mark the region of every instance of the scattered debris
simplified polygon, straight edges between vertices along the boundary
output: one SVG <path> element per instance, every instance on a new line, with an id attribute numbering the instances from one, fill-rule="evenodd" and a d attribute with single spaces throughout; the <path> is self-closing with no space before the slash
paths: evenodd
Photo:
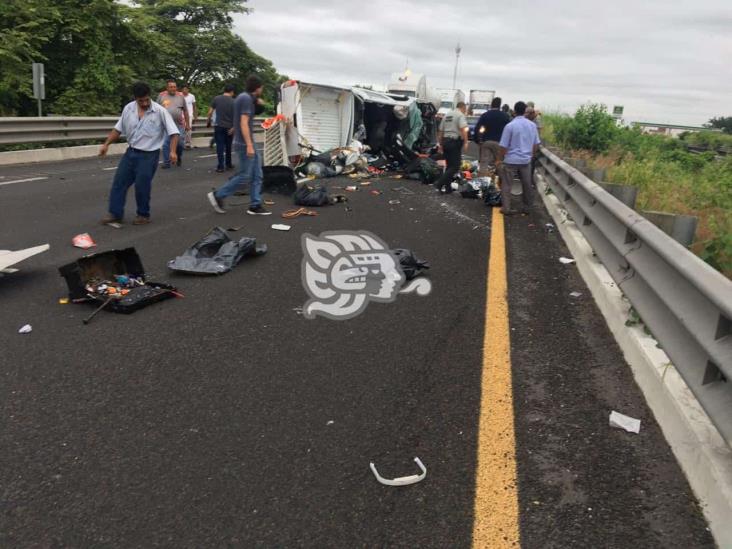
<path id="1" fill-rule="evenodd" d="M 373 189 L 375 190 L 373 190 L 370 191 L 370 194 L 377 196 L 382 194 L 382 191 Z"/>
<path id="2" fill-rule="evenodd" d="M 215 227 L 205 236 L 186 250 L 183 254 L 168 262 L 169 270 L 192 274 L 223 274 L 231 270 L 244 258 L 262 255 L 267 252 L 266 244 L 257 247 L 256 239 L 249 237 L 244 237 L 236 241 L 232 240 L 221 227 Z"/>
<path id="3" fill-rule="evenodd" d="M 275 205 L 275 201 L 269 200 L 264 200 L 264 204 L 270 206 Z"/>
<path id="4" fill-rule="evenodd" d="M 291 227 L 290 225 L 282 224 L 273 224 L 271 227 L 272 229 L 280 231 L 288 231 L 292 228 Z"/>
<path id="5" fill-rule="evenodd" d="M 370 467 L 376 478 L 379 483 L 389 486 L 404 486 L 414 484 L 423 480 L 426 476 L 427 472 L 426 468 L 419 458 L 415 456 L 414 460 L 422 471 L 421 474 L 414 475 L 396 478 L 390 480 L 383 477 L 379 474 L 373 462 L 370 462 Z"/>
<path id="6" fill-rule="evenodd" d="M 112 228 L 117 229 L 122 229 L 123 227 L 124 226 L 120 223 L 116 222 L 110 222 L 106 223 L 106 225 Z"/>
<path id="7" fill-rule="evenodd" d="M 359 184 L 362 186 L 370 186 L 371 184 L 371 182 L 369 181 L 364 181 Z"/>
<path id="8" fill-rule="evenodd" d="M 574 298 L 578 298 L 582 296 L 582 293 L 580 292 L 574 291 L 569 294 L 569 295 Z"/>
<path id="9" fill-rule="evenodd" d="M 19 335 L 20 334 L 27 334 L 32 332 L 32 326 L 29 324 L 27 324 L 23 326 L 18 330 Z"/>
<path id="10" fill-rule="evenodd" d="M 227 231 L 232 232 L 236 232 L 242 229 L 245 226 L 237 226 L 233 227 L 230 227 L 226 229 Z"/>
<path id="11" fill-rule="evenodd" d="M 329 205 L 331 202 L 326 187 L 322 186 L 316 188 L 308 185 L 302 185 L 294 192 L 294 204 L 301 206 L 315 207 Z"/>
<path id="12" fill-rule="evenodd" d="M 396 199 L 392 199 L 394 200 L 389 200 L 388 204 L 389 203 L 391 205 L 396 205 L 401 204 L 400 200 Z"/>
<path id="13" fill-rule="evenodd" d="M 407 280 L 411 280 L 420 275 L 426 270 L 430 268 L 429 263 L 418 258 L 416 256 L 411 250 L 405 249 L 395 249 L 391 252 L 398 258 L 402 272 L 403 272 Z"/>
<path id="14" fill-rule="evenodd" d="M 73 246 L 83 249 L 89 249 L 97 246 L 97 245 L 92 238 L 89 233 L 84 233 L 76 235 L 74 238 L 73 236 L 72 242 Z"/>
<path id="15" fill-rule="evenodd" d="M 559 260 L 562 264 L 571 264 L 575 263 L 575 260 L 570 258 L 562 257 L 560 257 Z"/>
<path id="16" fill-rule="evenodd" d="M 358 186 L 352 185 L 350 186 L 346 186 L 345 189 L 347 191 L 353 192 L 358 190 Z"/>
<path id="17" fill-rule="evenodd" d="M 398 187 L 391 189 L 394 191 L 399 192 L 402 194 L 410 195 L 414 195 L 416 193 L 415 192 L 405 187 L 401 186 L 402 187 Z"/>
<path id="18" fill-rule="evenodd" d="M 327 426 L 331 425 L 335 423 L 334 420 L 330 420 L 329 421 L 328 420 L 326 424 Z"/>
<path id="19" fill-rule="evenodd" d="M 311 210 L 302 207 L 300 208 L 296 208 L 288 210 L 281 214 L 281 217 L 285 219 L 292 219 L 296 218 L 300 216 L 316 216 L 319 214 L 315 211 Z"/>
<path id="20" fill-rule="evenodd" d="M 68 297 L 64 297 L 66 298 L 59 298 L 58 303 L 63 305 L 68 304 L 69 304 L 70 301 Z"/>
<path id="21" fill-rule="evenodd" d="M 612 427 L 622 429 L 628 432 L 637 434 L 639 433 L 641 421 L 637 419 L 624 415 L 615 411 L 612 411 L 609 417 L 609 425 Z"/>

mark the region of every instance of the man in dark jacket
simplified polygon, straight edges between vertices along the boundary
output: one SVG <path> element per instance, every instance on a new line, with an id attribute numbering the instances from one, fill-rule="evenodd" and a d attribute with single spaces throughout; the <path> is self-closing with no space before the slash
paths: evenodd
<path id="1" fill-rule="evenodd" d="M 504 127 L 510 122 L 509 116 L 500 109 L 502 101 L 500 97 L 495 97 L 492 102 L 490 110 L 482 114 L 475 127 L 474 134 L 474 141 L 479 147 L 479 157 L 480 169 L 483 170 L 489 165 L 494 164 L 499 154 L 499 144 Z"/>

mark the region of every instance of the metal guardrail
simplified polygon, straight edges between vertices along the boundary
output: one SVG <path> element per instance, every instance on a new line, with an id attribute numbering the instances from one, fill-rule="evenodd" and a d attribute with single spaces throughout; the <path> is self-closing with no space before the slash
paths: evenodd
<path id="1" fill-rule="evenodd" d="M 118 117 L 5 117 L 0 119 L 0 144 L 18 144 L 51 142 L 73 140 L 100 140 L 105 138 L 118 119 Z M 205 136 L 213 134 L 213 128 L 206 128 L 205 118 L 199 118 L 193 125 L 194 135 Z M 255 119 L 257 131 L 261 129 L 259 123 L 264 119 Z"/>
<path id="2" fill-rule="evenodd" d="M 537 169 L 562 204 L 604 265 L 670 359 L 728 444 L 732 448 L 732 282 L 685 248 L 646 219 L 619 201 L 594 182 L 543 146 Z"/>

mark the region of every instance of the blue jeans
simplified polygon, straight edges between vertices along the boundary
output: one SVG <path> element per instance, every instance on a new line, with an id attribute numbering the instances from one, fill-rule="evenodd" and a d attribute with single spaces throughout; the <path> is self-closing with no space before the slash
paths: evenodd
<path id="1" fill-rule="evenodd" d="M 232 167 L 232 145 L 233 135 L 229 135 L 229 129 L 216 126 L 214 129 L 214 136 L 216 147 L 217 161 L 218 159 L 217 169 L 223 170 L 226 167 Z"/>
<path id="2" fill-rule="evenodd" d="M 179 161 L 182 159 L 182 155 L 184 150 L 184 146 L 185 126 L 178 126 L 179 131 L 178 142 L 176 148 L 176 152 Z M 170 166 L 170 146 L 171 136 L 167 135 L 165 139 L 162 150 L 163 156 L 163 164 L 166 166 Z"/>
<path id="3" fill-rule="evenodd" d="M 114 177 L 109 199 L 109 213 L 119 220 L 123 218 L 127 192 L 130 186 L 134 184 L 138 216 L 150 217 L 150 206 L 151 184 L 158 165 L 159 150 L 147 152 L 128 148 L 120 160 Z"/>
<path id="4" fill-rule="evenodd" d="M 262 201 L 261 194 L 263 176 L 260 153 L 255 149 L 255 156 L 251 157 L 247 156 L 246 150 L 236 150 L 239 164 L 237 173 L 228 179 L 224 185 L 215 191 L 214 195 L 219 199 L 223 199 L 234 194 L 235 191 L 242 185 L 249 183 L 250 202 L 250 206 L 255 207 L 261 205 Z"/>

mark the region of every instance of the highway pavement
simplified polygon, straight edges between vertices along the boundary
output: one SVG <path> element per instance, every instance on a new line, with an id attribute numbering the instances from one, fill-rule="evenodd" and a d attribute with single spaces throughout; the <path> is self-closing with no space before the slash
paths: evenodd
<path id="1" fill-rule="evenodd" d="M 21 271 L 0 279 L 0 547 L 578 547 L 715 547 L 699 506 L 619 350 L 575 267 L 557 261 L 569 253 L 540 204 L 527 216 L 504 218 L 478 201 L 441 195 L 430 188 L 404 179 L 377 179 L 353 194 L 337 188 L 354 182 L 339 178 L 326 181 L 333 192 L 347 194 L 350 202 L 318 209 L 319 216 L 283 221 L 278 214 L 292 206 L 290 198 L 271 194 L 273 217 L 246 216 L 247 197 L 233 197 L 227 215 L 215 214 L 204 195 L 227 177 L 213 172 L 212 150 L 198 148 L 185 154 L 183 167 L 157 171 L 149 226 L 100 227 L 117 158 L 107 158 L 0 168 L 0 248 L 15 249 L 50 243 L 50 251 L 18 265 Z M 431 295 L 400 295 L 394 303 L 371 303 L 363 314 L 351 320 L 304 319 L 301 309 L 307 298 L 301 279 L 300 234 L 342 229 L 369 229 L 392 246 L 408 248 L 430 263 Z M 57 268 L 87 253 L 70 245 L 72 236 L 88 231 L 102 250 L 135 246 L 151 279 L 173 283 L 185 295 L 124 316 L 103 311 L 88 325 L 81 324 L 91 307 L 57 302 L 67 290 Z M 182 276 L 168 271 L 166 263 L 216 226 L 241 228 L 232 237 L 251 236 L 269 246 L 267 255 L 244 260 L 234 271 L 219 277 Z M 417 474 L 416 456 L 427 466 L 426 479 L 403 488 L 380 485 L 368 467 L 372 460 L 387 478 Z M 638 435 L 608 427 L 611 409 L 642 420 Z M 290 232 L 272 231 L 271 223 L 292 224 Z M 502 440 L 483 428 L 492 421 Z M 17 334 L 23 324 L 34 326 L 31 334 Z M 509 291 L 499 290 L 503 271 Z M 126 217 L 134 216 L 133 196 Z"/>

